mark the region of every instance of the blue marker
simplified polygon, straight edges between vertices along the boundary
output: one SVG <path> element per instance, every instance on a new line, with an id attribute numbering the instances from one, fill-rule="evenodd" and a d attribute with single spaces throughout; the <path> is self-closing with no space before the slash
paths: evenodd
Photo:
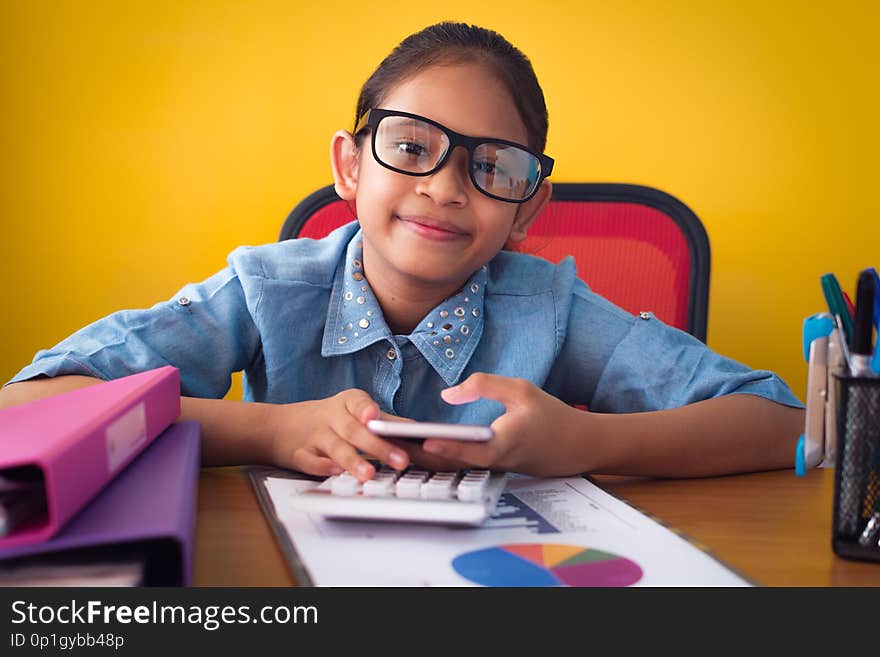
<path id="1" fill-rule="evenodd" d="M 871 364 L 871 368 L 874 373 L 880 374 L 880 276 L 874 267 L 868 269 L 873 275 L 875 286 L 875 293 L 873 311 L 873 325 L 878 334 L 878 338 L 877 343 L 874 348 L 873 358 Z"/>
<path id="2" fill-rule="evenodd" d="M 850 347 L 853 362 L 855 366 L 852 372 L 853 376 L 864 376 L 869 375 L 873 372 L 872 359 L 872 334 L 875 323 L 873 319 L 876 298 L 875 283 L 876 274 L 867 269 L 860 272 L 858 279 L 854 322 L 853 323 L 854 329 Z"/>

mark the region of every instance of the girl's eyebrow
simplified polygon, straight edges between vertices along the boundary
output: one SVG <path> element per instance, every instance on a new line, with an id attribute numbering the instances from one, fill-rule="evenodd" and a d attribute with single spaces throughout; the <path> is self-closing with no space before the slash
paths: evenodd
<path id="1" fill-rule="evenodd" d="M 424 123 L 428 120 L 421 117 L 417 118 L 399 115 L 393 115 L 398 122 L 396 127 L 410 127 L 415 126 L 420 123 Z M 472 132 L 471 134 L 457 133 L 463 136 L 488 141 L 499 141 L 512 143 L 528 151 L 528 146 L 517 141 L 500 137 L 490 136 L 475 136 Z M 448 131 L 451 129 L 442 124 L 439 124 L 440 128 Z M 432 123 L 427 124 L 433 127 L 438 127 Z"/>
<path id="2" fill-rule="evenodd" d="M 418 123 L 424 123 L 424 121 L 411 117 L 407 117 L 398 115 L 392 116 L 397 120 L 395 125 L 402 126 L 414 126 Z"/>

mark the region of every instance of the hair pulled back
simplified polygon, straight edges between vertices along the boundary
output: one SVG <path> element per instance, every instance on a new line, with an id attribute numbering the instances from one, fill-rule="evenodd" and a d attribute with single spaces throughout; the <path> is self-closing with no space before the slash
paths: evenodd
<path id="1" fill-rule="evenodd" d="M 542 153 L 547 142 L 548 116 L 543 92 L 528 58 L 497 32 L 465 23 L 441 21 L 407 37 L 383 60 L 362 87 L 357 104 L 355 123 L 370 109 L 379 106 L 396 85 L 432 66 L 477 62 L 487 65 L 499 78 L 509 91 L 529 136 L 529 147 Z"/>

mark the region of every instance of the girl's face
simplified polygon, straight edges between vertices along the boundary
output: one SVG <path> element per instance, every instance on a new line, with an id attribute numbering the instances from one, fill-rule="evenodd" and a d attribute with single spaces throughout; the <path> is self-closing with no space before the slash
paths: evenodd
<path id="1" fill-rule="evenodd" d="M 546 183 L 532 199 L 523 204 L 508 203 L 491 198 L 476 190 L 469 176 L 467 151 L 461 147 L 455 148 L 441 169 L 426 177 L 414 177 L 389 170 L 375 160 L 370 147 L 370 134 L 362 137 L 360 150 L 352 156 L 350 185 L 340 184 L 340 177 L 336 170 L 337 190 L 343 198 L 354 198 L 364 237 L 364 267 L 368 278 L 447 289 L 449 295 L 463 284 L 473 272 L 496 255 L 509 239 L 516 241 L 523 239 L 527 228 L 549 198 L 550 185 Z M 528 135 L 508 91 L 486 66 L 478 64 L 433 66 L 395 86 L 381 104 L 381 108 L 407 112 L 431 119 L 454 131 L 468 136 L 491 137 L 527 144 Z"/>

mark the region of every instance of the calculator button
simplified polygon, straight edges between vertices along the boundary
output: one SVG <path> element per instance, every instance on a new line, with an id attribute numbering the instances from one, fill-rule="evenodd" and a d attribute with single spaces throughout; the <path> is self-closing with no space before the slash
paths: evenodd
<path id="1" fill-rule="evenodd" d="M 363 494 L 367 496 L 376 497 L 385 497 L 392 496 L 394 492 L 394 480 L 384 479 L 386 480 L 370 480 L 364 483 L 363 488 Z"/>
<path id="2" fill-rule="evenodd" d="M 459 500 L 465 502 L 478 502 L 482 500 L 488 492 L 489 470 L 470 470 L 462 479 L 458 485 L 456 490 L 456 494 Z"/>
<path id="3" fill-rule="evenodd" d="M 390 469 L 382 468 L 373 478 L 364 483 L 363 488 L 363 494 L 367 496 L 376 497 L 386 497 L 394 495 L 395 484 L 397 477 L 397 473 Z"/>
<path id="4" fill-rule="evenodd" d="M 350 496 L 355 495 L 362 490 L 362 485 L 354 476 L 349 473 L 343 473 L 331 478 L 331 491 L 333 495 Z"/>
<path id="5" fill-rule="evenodd" d="M 421 485 L 420 496 L 424 499 L 449 499 L 453 497 L 455 493 L 455 488 L 458 478 L 456 472 L 439 472 Z"/>
<path id="6" fill-rule="evenodd" d="M 412 499 L 420 498 L 421 485 L 428 479 L 429 473 L 424 470 L 416 468 L 409 470 L 397 480 L 395 487 L 395 493 L 397 497 Z"/>
<path id="7" fill-rule="evenodd" d="M 396 496 L 400 498 L 415 499 L 420 497 L 421 482 L 401 479 L 396 483 L 395 490 Z"/>

